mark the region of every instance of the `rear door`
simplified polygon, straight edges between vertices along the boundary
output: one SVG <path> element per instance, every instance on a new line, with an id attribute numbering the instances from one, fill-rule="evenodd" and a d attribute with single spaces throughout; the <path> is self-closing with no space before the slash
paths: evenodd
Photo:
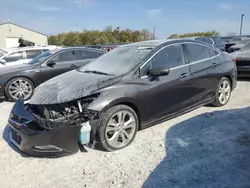
<path id="1" fill-rule="evenodd" d="M 189 64 L 190 70 L 190 76 L 192 80 L 192 86 L 194 94 L 191 100 L 195 103 L 198 103 L 210 98 L 214 93 L 214 87 L 217 82 L 217 77 L 215 76 L 217 73 L 217 56 L 216 58 L 214 54 L 211 53 L 215 50 L 206 45 L 195 43 L 185 43 L 183 44 L 184 48 L 184 51 L 186 55 Z"/>
<path id="2" fill-rule="evenodd" d="M 179 44 L 175 45 L 172 45 L 165 47 L 161 50 L 147 63 L 141 67 L 140 72 L 141 78 L 145 85 L 145 91 L 140 98 L 142 109 L 147 109 L 142 112 L 145 113 L 142 117 L 144 117 L 143 122 L 148 123 L 166 116 L 179 111 L 188 106 L 191 91 L 190 87 L 189 74 L 189 67 L 185 63 L 183 55 L 182 46 Z M 153 78 L 147 75 L 148 71 L 153 68 L 158 66 L 162 66 L 170 69 L 170 75 Z"/>
<path id="3" fill-rule="evenodd" d="M 66 72 L 72 70 L 76 68 L 76 67 L 74 64 L 75 55 L 75 51 L 72 49 L 73 50 L 68 50 L 56 53 L 53 57 L 48 60 L 45 64 L 41 65 L 41 80 L 40 78 L 41 83 L 49 79 Z M 56 64 L 52 66 L 48 66 L 47 63 L 52 61 Z"/>

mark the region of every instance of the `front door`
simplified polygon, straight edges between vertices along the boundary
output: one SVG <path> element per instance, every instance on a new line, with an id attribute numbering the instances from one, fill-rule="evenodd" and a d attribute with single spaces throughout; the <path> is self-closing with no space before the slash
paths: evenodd
<path id="1" fill-rule="evenodd" d="M 71 70 L 75 69 L 76 67 L 74 64 L 74 50 L 67 50 L 54 55 L 51 59 L 46 62 L 45 64 L 41 65 L 40 82 L 41 83 L 56 76 Z M 55 65 L 47 65 L 51 62 L 55 63 Z"/>
<path id="2" fill-rule="evenodd" d="M 185 108 L 189 105 L 189 99 L 192 92 L 190 89 L 189 66 L 185 64 L 182 48 L 180 44 L 176 45 L 172 45 L 165 47 L 158 52 L 151 60 L 140 69 L 140 75 L 145 87 L 145 91 L 140 99 L 143 111 L 142 118 L 142 122 L 146 123 L 150 123 L 152 121 L 158 120 L 166 116 L 179 111 Z M 158 66 L 162 66 L 170 69 L 170 73 L 166 76 L 157 77 L 153 78 L 147 75 L 148 71 L 153 68 Z"/>

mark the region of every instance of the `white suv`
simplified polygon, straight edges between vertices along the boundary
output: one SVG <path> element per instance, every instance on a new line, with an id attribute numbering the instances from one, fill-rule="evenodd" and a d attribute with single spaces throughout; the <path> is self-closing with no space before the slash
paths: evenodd
<path id="1" fill-rule="evenodd" d="M 1 67 L 10 66 L 26 63 L 35 57 L 46 51 L 55 49 L 60 47 L 54 46 L 34 46 L 32 47 L 23 47 L 4 49 L 0 49 L 0 69 Z"/>

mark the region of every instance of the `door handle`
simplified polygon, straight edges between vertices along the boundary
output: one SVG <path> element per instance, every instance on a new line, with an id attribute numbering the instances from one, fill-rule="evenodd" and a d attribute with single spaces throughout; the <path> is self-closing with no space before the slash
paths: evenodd
<path id="1" fill-rule="evenodd" d="M 75 68 L 77 66 L 73 64 L 70 65 L 71 68 Z"/>
<path id="2" fill-rule="evenodd" d="M 180 75 L 180 78 L 184 78 L 190 75 L 188 74 L 190 73 L 184 73 Z"/>
<path id="3" fill-rule="evenodd" d="M 214 62 L 212 65 L 213 67 L 218 65 L 218 64 Z"/>

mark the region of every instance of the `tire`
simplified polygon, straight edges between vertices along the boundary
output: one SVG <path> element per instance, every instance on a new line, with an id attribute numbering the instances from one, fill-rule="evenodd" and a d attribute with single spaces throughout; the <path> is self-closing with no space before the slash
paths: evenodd
<path id="1" fill-rule="evenodd" d="M 26 78 L 22 77 L 17 77 L 12 79 L 6 84 L 5 89 L 5 93 L 7 98 L 11 101 L 15 101 L 22 96 L 24 101 L 25 101 L 29 100 L 32 96 L 34 92 L 34 85 L 32 81 Z M 18 86 L 21 87 L 20 90 L 23 94 L 19 93 L 15 98 L 15 93 L 13 88 L 18 88 Z M 22 87 L 22 91 L 21 89 Z"/>
<path id="2" fill-rule="evenodd" d="M 138 130 L 138 126 L 139 122 L 138 117 L 134 110 L 128 106 L 124 105 L 118 105 L 110 108 L 104 113 L 102 114 L 98 123 L 99 126 L 97 132 L 97 139 L 98 143 L 104 150 L 109 151 L 113 151 L 121 149 L 129 145 L 134 139 Z M 119 118 L 124 120 L 119 123 L 118 118 L 118 117 L 122 117 L 124 118 Z M 129 128 L 130 126 L 134 128 Z M 126 128 L 126 124 L 127 122 L 127 126 Z M 131 122 L 133 123 L 128 123 Z M 125 133 L 124 131 L 125 128 Z M 119 136 L 114 136 L 117 135 Z M 114 138 L 116 139 L 111 139 Z"/>
<path id="3" fill-rule="evenodd" d="M 223 77 L 220 81 L 217 87 L 216 92 L 215 99 L 212 104 L 213 106 L 217 107 L 221 107 L 226 105 L 230 99 L 231 95 L 232 88 L 231 87 L 231 83 L 229 79 L 225 77 Z M 224 99 L 223 101 L 221 95 L 224 95 Z M 226 88 L 223 89 L 224 85 Z"/>

